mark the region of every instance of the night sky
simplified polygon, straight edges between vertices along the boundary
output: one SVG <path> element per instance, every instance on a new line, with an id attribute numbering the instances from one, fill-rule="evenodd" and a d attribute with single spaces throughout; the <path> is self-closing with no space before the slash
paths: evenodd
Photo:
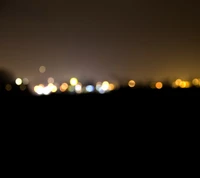
<path id="1" fill-rule="evenodd" d="M 77 0 L 73 1 L 63 0 L 1 0 L 0 5 L 0 66 L 5 67 L 14 72 L 17 77 L 27 77 L 32 80 L 39 80 L 40 76 L 38 70 L 41 65 L 46 66 L 47 70 L 44 76 L 54 77 L 60 81 L 74 76 L 83 79 L 105 80 L 116 79 L 122 80 L 127 79 L 143 80 L 150 79 L 158 79 L 178 77 L 184 78 L 191 77 L 200 77 L 200 3 L 192 0 L 160 0 L 156 1 L 152 0 L 126 0 L 122 1 L 105 0 L 97 1 Z"/>

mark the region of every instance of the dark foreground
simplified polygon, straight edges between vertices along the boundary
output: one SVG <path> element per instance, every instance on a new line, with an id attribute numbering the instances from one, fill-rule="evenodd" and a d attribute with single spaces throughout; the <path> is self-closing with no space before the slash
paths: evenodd
<path id="1" fill-rule="evenodd" d="M 87 96 L 95 96 L 99 97 L 108 96 L 139 96 L 137 95 L 144 96 L 161 96 L 159 97 L 166 96 L 200 96 L 200 88 L 195 88 L 197 87 L 185 89 L 177 88 L 176 89 L 172 88 L 155 89 L 151 89 L 146 87 L 140 88 L 130 88 L 126 87 L 128 88 L 120 88 L 120 89 L 109 92 L 108 93 L 100 94 L 96 92 L 90 93 L 78 94 L 66 92 L 62 93 L 58 93 L 47 95 L 38 95 L 34 94 L 31 92 L 28 91 L 30 90 L 21 91 L 17 88 L 14 90 L 9 92 L 4 90 L 0 90 L 0 97 L 4 97 L 4 96 L 8 97 L 13 96 L 28 96 L 40 98 L 42 97 L 49 98 L 53 96 L 54 97 L 76 97 L 81 98 Z"/>
<path id="2" fill-rule="evenodd" d="M 150 108 L 154 107 L 155 111 L 159 107 L 169 108 L 173 106 L 178 108 L 181 106 L 195 107 L 199 106 L 200 98 L 200 88 L 180 89 L 164 88 L 160 90 L 156 89 L 140 88 L 136 89 L 124 88 L 119 89 L 121 90 L 117 90 L 104 94 L 93 93 L 81 94 L 73 94 L 63 93 L 53 94 L 45 96 L 44 95 L 40 96 L 34 95 L 27 91 L 23 92 L 17 92 L 7 93 L 1 94 L 1 100 L 8 104 L 9 101 L 13 101 L 10 104 L 18 103 L 17 106 L 30 107 L 36 107 L 36 108 L 40 106 L 44 108 L 50 107 L 59 108 L 67 108 L 68 107 L 73 108 L 77 108 L 90 109 L 94 107 L 105 108 L 109 106 L 109 108 L 114 107 L 122 107 L 120 108 L 129 107 L 141 107 Z"/>
<path id="3" fill-rule="evenodd" d="M 180 89 L 172 89 L 168 88 L 159 90 L 149 89 L 131 89 L 125 88 L 105 94 L 95 94 L 95 93 L 76 95 L 72 94 L 54 94 L 47 96 L 36 96 L 29 93 L 21 93 L 10 95 L 1 95 L 1 121 L 9 122 L 7 125 L 18 132 L 21 130 L 27 129 L 22 134 L 30 133 L 34 135 L 40 133 L 44 135 L 49 135 L 51 132 L 51 138 L 57 135 L 56 139 L 65 136 L 65 139 L 73 138 L 75 134 L 78 138 L 85 138 L 94 136 L 93 140 L 95 140 L 97 135 L 101 136 L 104 134 L 106 139 L 110 141 L 113 135 L 118 138 L 125 139 L 129 138 L 129 142 L 132 143 L 134 138 L 143 135 L 143 139 L 149 137 L 151 139 L 160 135 L 159 140 L 163 140 L 163 135 L 167 136 L 171 134 L 173 139 L 179 140 L 179 134 L 182 135 L 185 133 L 184 138 L 188 137 L 188 135 L 199 130 L 199 121 L 200 111 L 199 107 L 200 99 L 200 88 Z M 176 139 L 172 136 L 176 131 Z M 105 135 L 109 132 L 110 138 Z M 46 137 L 41 139 L 45 141 Z"/>

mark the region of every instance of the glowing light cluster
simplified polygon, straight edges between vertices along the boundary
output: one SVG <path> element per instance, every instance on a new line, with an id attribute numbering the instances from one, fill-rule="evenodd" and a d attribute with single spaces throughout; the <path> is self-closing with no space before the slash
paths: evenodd
<path id="1" fill-rule="evenodd" d="M 70 79 L 69 84 L 65 82 L 63 83 L 58 87 L 54 84 L 53 85 L 54 79 L 50 77 L 47 81 L 48 81 L 48 85 L 46 86 L 45 86 L 42 84 L 36 85 L 34 88 L 34 92 L 38 94 L 39 95 L 49 95 L 50 93 L 54 93 L 58 91 L 63 92 L 75 93 L 79 94 L 84 93 L 98 92 L 102 94 L 106 92 L 108 92 L 113 90 L 117 87 L 112 83 L 107 82 L 109 81 L 97 82 L 95 87 L 95 85 L 89 85 L 83 86 L 81 82 L 79 82 L 77 78 L 74 77 Z"/>
<path id="2" fill-rule="evenodd" d="M 29 82 L 28 78 L 22 78 L 24 79 L 20 78 L 16 78 L 15 83 L 15 84 L 19 86 L 22 85 L 28 85 L 29 83 Z"/>
<path id="3" fill-rule="evenodd" d="M 103 81 L 105 82 L 100 83 L 102 82 L 97 82 L 96 85 L 96 90 L 100 93 L 102 94 L 110 91 L 112 91 L 117 87 L 112 83 L 107 82 L 109 81 Z"/>
<path id="4" fill-rule="evenodd" d="M 39 95 L 50 95 L 48 94 L 57 92 L 57 86 L 51 83 L 49 84 L 46 86 L 45 86 L 42 84 L 36 85 L 34 88 L 35 93 L 37 93 Z"/>
<path id="5" fill-rule="evenodd" d="M 97 92 L 101 94 L 112 91 L 119 87 L 120 86 L 115 83 L 111 83 L 108 81 L 98 82 L 94 85 L 91 84 L 89 85 L 84 86 L 77 78 L 73 77 L 69 80 L 69 84 L 65 82 L 58 85 L 53 77 L 49 77 L 47 80 L 47 85 L 41 84 L 35 86 L 33 90 L 36 94 L 41 95 L 49 95 L 50 93 L 63 92 L 75 93 L 79 94 L 84 93 L 88 93 Z M 179 78 L 174 81 L 173 81 L 171 86 L 174 88 L 185 88 L 196 87 L 200 87 L 200 78 L 195 78 L 192 80 L 183 80 Z M 28 78 L 16 78 L 15 80 L 15 84 L 19 86 L 20 90 L 22 91 L 26 90 L 27 86 L 30 82 Z M 152 82 L 149 87 L 153 89 L 161 89 L 165 86 L 164 85 L 161 81 L 156 81 L 158 82 Z M 131 88 L 135 88 L 136 84 L 135 80 L 130 79 L 126 85 Z M 5 87 L 6 91 L 11 91 L 13 87 L 12 86 L 11 84 L 7 84 Z M 40 72 L 43 73 L 46 71 L 46 68 L 43 66 L 40 67 Z"/>
<path id="6" fill-rule="evenodd" d="M 181 79 L 178 79 L 174 81 L 172 85 L 173 88 L 179 88 L 177 87 L 182 88 L 190 88 L 192 85 L 190 81 L 186 81 Z"/>

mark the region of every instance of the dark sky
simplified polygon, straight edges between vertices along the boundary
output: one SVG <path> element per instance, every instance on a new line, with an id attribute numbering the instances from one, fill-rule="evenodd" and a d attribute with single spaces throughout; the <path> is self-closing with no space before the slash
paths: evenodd
<path id="1" fill-rule="evenodd" d="M 179 77 L 200 76 L 200 11 L 200 7 L 198 1 L 188 0 L 127 0 L 121 1 L 105 0 L 77 0 L 73 1 L 63 0 L 1 0 L 0 5 L 0 65 L 6 67 L 14 72 L 18 76 L 28 77 L 31 79 L 35 79 L 39 77 L 38 67 L 44 64 L 47 68 L 46 76 L 52 76 L 60 80 L 74 76 L 79 77 L 85 77 L 89 79 L 96 79 L 130 78 L 142 80 L 145 79 L 157 79 L 169 77 Z"/>

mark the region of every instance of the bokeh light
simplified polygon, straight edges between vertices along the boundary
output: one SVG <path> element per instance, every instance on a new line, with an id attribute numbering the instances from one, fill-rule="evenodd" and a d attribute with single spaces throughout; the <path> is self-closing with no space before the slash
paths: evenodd
<path id="1" fill-rule="evenodd" d="M 111 83 L 109 85 L 109 91 L 113 91 L 115 89 L 115 85 Z"/>
<path id="2" fill-rule="evenodd" d="M 15 81 L 16 85 L 21 85 L 23 81 L 22 80 L 21 78 L 17 78 Z"/>
<path id="3" fill-rule="evenodd" d="M 192 84 L 195 86 L 200 86 L 200 79 L 196 78 L 192 80 Z"/>
<path id="4" fill-rule="evenodd" d="M 77 85 L 78 83 L 78 79 L 76 78 L 71 78 L 70 80 L 70 84 L 73 86 Z"/>
<path id="5" fill-rule="evenodd" d="M 54 78 L 50 77 L 49 77 L 47 81 L 49 83 L 54 83 Z"/>
<path id="6" fill-rule="evenodd" d="M 28 85 L 29 83 L 29 79 L 27 78 L 23 78 L 23 82 L 21 82 L 25 85 Z"/>
<path id="7" fill-rule="evenodd" d="M 60 87 L 60 91 L 63 92 L 65 92 L 68 88 L 68 84 L 66 83 L 62 83 Z"/>
<path id="8" fill-rule="evenodd" d="M 34 88 L 35 93 L 39 94 L 37 95 L 42 95 L 43 93 L 43 86 L 39 85 L 36 85 Z"/>
<path id="9" fill-rule="evenodd" d="M 135 87 L 136 83 L 134 80 L 130 80 L 128 83 L 128 86 L 132 88 Z"/>
<path id="10" fill-rule="evenodd" d="M 163 87 L 163 86 L 162 82 L 156 82 L 155 86 L 157 90 L 158 89 L 162 89 Z"/>
<path id="11" fill-rule="evenodd" d="M 75 92 L 79 94 L 82 93 L 82 84 L 79 82 L 75 87 Z"/>
<path id="12" fill-rule="evenodd" d="M 57 86 L 54 85 L 51 89 L 52 94 L 53 93 L 57 92 Z"/>
<path id="13" fill-rule="evenodd" d="M 29 88 L 33 89 L 29 91 L 33 92 L 33 90 L 35 94 L 42 95 L 48 95 L 52 93 L 57 93 L 58 89 L 61 92 L 68 92 L 73 94 L 78 93 L 76 94 L 87 93 L 96 92 L 100 94 L 103 94 L 120 88 L 120 84 L 116 81 L 111 81 L 115 83 L 113 83 L 107 82 L 109 81 L 97 82 L 96 85 L 89 84 L 91 85 L 84 85 L 80 82 L 79 82 L 77 78 L 74 77 L 69 80 L 70 84 L 69 84 L 65 82 L 60 84 L 56 82 L 54 78 L 50 77 L 46 79 L 43 80 L 45 84 L 42 83 L 35 86 L 32 84 L 33 79 L 31 79 L 31 83 L 28 78 L 16 78 L 15 80 L 15 84 L 19 86 L 20 91 L 24 91 Z M 167 87 L 177 88 L 181 88 L 200 87 L 200 79 L 199 77 L 188 80 L 184 80 L 180 78 L 176 79 L 177 80 L 169 81 L 164 83 L 161 81 L 157 82 L 151 81 L 147 82 L 146 84 L 150 86 L 151 89 L 161 89 Z M 6 91 L 10 91 L 14 89 L 12 85 L 8 81 L 7 84 L 3 86 Z M 130 80 L 127 87 L 131 87 L 131 88 L 135 87 L 136 83 L 134 80 Z M 145 83 L 141 83 L 141 85 L 137 84 L 138 86 L 143 88 L 145 85 Z M 31 87 L 26 86 L 30 83 Z M 48 83 L 45 82 L 46 80 Z"/>
<path id="14" fill-rule="evenodd" d="M 177 87 L 182 88 L 190 88 L 191 86 L 191 82 L 186 80 L 178 79 L 177 80 L 176 79 L 174 83 L 173 81 L 172 87 L 175 88 L 179 88 Z"/>
<path id="15" fill-rule="evenodd" d="M 40 66 L 39 69 L 40 74 L 41 73 L 45 73 L 46 71 L 46 67 L 44 66 Z"/>
<path id="16" fill-rule="evenodd" d="M 104 81 L 102 84 L 101 89 L 105 91 L 107 91 L 109 88 L 109 82 L 108 81 Z"/>
<path id="17" fill-rule="evenodd" d="M 87 85 L 86 88 L 85 88 L 87 92 L 94 92 L 95 88 L 93 85 Z"/>
<path id="18" fill-rule="evenodd" d="M 70 85 L 68 88 L 68 90 L 71 94 L 72 93 L 75 91 L 75 87 Z"/>

